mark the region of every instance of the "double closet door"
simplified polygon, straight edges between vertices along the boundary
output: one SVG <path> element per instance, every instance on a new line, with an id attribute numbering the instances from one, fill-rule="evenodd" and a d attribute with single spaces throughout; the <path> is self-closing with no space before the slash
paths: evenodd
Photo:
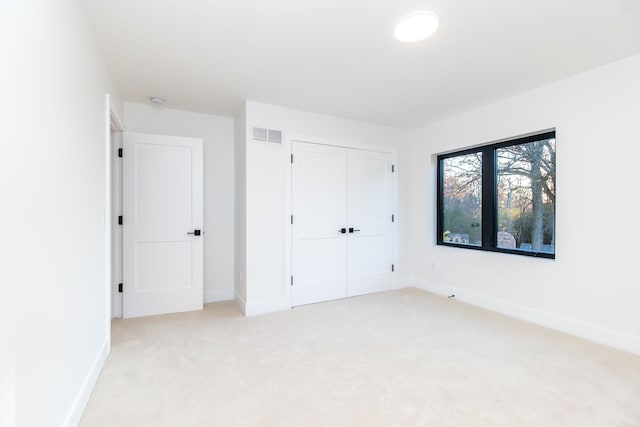
<path id="1" fill-rule="evenodd" d="M 292 141 L 293 162 L 292 167 L 292 305 L 296 306 L 392 289 L 393 265 L 393 198 L 392 153 L 379 152 Z"/>

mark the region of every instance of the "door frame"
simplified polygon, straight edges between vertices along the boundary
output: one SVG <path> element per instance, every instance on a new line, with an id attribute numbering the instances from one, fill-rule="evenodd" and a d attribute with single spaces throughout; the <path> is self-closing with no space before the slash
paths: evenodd
<path id="1" fill-rule="evenodd" d="M 104 249 L 104 282 L 105 324 L 107 344 L 107 352 L 111 351 L 111 323 L 113 316 L 113 306 L 112 293 L 113 281 L 116 276 L 114 252 L 118 249 L 118 244 L 114 237 L 117 230 L 117 224 L 113 222 L 118 218 L 114 214 L 114 205 L 117 197 L 114 183 L 116 178 L 115 169 L 115 154 L 118 149 L 113 147 L 117 134 L 122 132 L 124 128 L 114 110 L 113 98 L 109 93 L 105 93 L 104 98 L 104 167 L 104 205 L 102 217 L 104 228 L 104 238 L 105 242 Z"/>
<path id="2" fill-rule="evenodd" d="M 122 227 L 119 225 L 118 218 L 122 213 L 122 164 L 121 160 L 118 156 L 118 149 L 122 148 L 122 136 L 124 129 L 115 115 L 112 110 L 110 111 L 109 124 L 108 150 L 107 153 L 108 163 L 107 168 L 109 175 L 107 179 L 109 183 L 109 187 L 107 193 L 110 198 L 109 207 L 109 238 L 111 242 L 111 246 L 108 252 L 110 259 L 110 274 L 108 288 L 109 313 L 110 319 L 122 318 L 122 294 L 118 292 L 118 283 L 122 283 L 123 267 L 123 261 L 122 256 L 123 252 Z"/>
<path id="3" fill-rule="evenodd" d="M 285 217 L 283 218 L 285 226 L 285 269 L 286 275 L 283 282 L 286 307 L 292 309 L 292 291 L 291 287 L 292 267 L 292 230 L 291 226 L 292 204 L 292 165 L 291 161 L 292 149 L 292 142 L 299 142 L 370 151 L 392 154 L 392 162 L 395 167 L 395 171 L 392 175 L 392 208 L 395 216 L 395 220 L 392 225 L 392 262 L 396 267 L 392 277 L 392 289 L 398 289 L 398 271 L 397 267 L 398 253 L 398 199 L 398 149 L 393 147 L 352 142 L 327 138 L 287 134 L 284 140 L 283 161 L 285 172 Z"/>

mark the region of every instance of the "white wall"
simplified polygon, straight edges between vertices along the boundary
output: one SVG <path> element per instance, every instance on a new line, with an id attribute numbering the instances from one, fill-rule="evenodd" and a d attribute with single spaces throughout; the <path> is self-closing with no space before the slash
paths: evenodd
<path id="1" fill-rule="evenodd" d="M 0 4 L 0 67 L 2 74 L 0 81 L 0 90 L 3 95 L 0 99 L 0 121 L 3 131 L 0 143 L 3 154 L 0 158 L 0 194 L 2 198 L 2 207 L 0 211 L 0 225 L 2 232 L 2 243 L 0 247 L 0 291 L 3 295 L 0 299 L 0 372 L 0 426 L 11 426 L 15 424 L 16 354 L 15 319 L 20 310 L 16 309 L 18 294 L 15 284 L 19 276 L 19 270 L 17 264 L 18 256 L 11 246 L 17 244 L 20 240 L 18 228 L 12 226 L 18 215 L 17 209 L 7 207 L 17 206 L 20 199 L 20 191 L 12 186 L 14 167 L 14 156 L 20 154 L 20 143 L 24 141 L 23 133 L 27 126 L 27 104 L 24 94 L 24 84 L 20 87 L 14 82 L 21 82 L 22 71 L 27 64 L 24 53 L 15 38 L 24 36 L 24 31 L 20 26 L 27 16 L 25 4 L 17 1 L 13 3 L 4 2 Z"/>
<path id="2" fill-rule="evenodd" d="M 286 168 L 290 147 L 289 137 L 293 135 L 324 138 L 348 142 L 397 148 L 409 133 L 402 130 L 254 102 L 246 101 L 246 273 L 246 314 L 257 314 L 287 308 L 286 291 L 287 282 L 285 268 L 285 222 L 288 214 L 285 210 L 286 184 Z M 282 130 L 284 134 L 284 144 L 273 144 L 255 143 L 251 141 L 251 130 L 253 126 Z M 398 220 L 402 223 L 403 212 L 399 211 Z M 402 165 L 398 164 L 398 173 L 402 174 Z M 402 269 L 403 263 L 399 261 L 398 270 Z"/>
<path id="3" fill-rule="evenodd" d="M 413 135 L 410 192 L 412 270 L 416 284 L 443 294 L 455 293 L 457 298 L 640 354 L 640 288 L 638 284 L 637 257 L 638 253 L 637 210 L 640 200 L 636 176 L 640 151 L 638 140 L 640 132 L 640 54 L 544 87 L 426 127 Z M 435 154 L 554 127 L 557 129 L 557 236 L 556 259 L 552 260 L 435 246 Z"/>
<path id="4" fill-rule="evenodd" d="M 240 307 L 244 310 L 246 306 L 246 300 L 247 296 L 246 287 L 246 192 L 246 109 L 244 105 L 235 118 L 235 132 L 234 136 L 235 154 L 235 258 L 234 268 L 235 280 L 234 285 L 235 290 L 234 297 Z"/>
<path id="5" fill-rule="evenodd" d="M 107 119 L 105 93 L 112 92 L 110 81 L 82 5 L 74 0 L 23 0 L 3 2 L 1 15 L 11 21 L 8 35 L 3 21 L 2 39 L 12 46 L 2 57 L 2 80 L 3 105 L 9 95 L 11 115 L 2 114 L 4 131 L 9 131 L 9 139 L 2 138 L 3 155 L 2 170 L 2 247 L 10 252 L 8 263 L 3 255 L 2 285 L 18 290 L 9 301 L 16 313 L 7 325 L 16 331 L 16 348 L 2 339 L 1 352 L 16 351 L 15 396 L 15 413 L 0 416 L 2 425 L 36 426 L 76 424 L 107 354 L 110 328 L 109 315 L 107 249 L 108 212 L 106 178 Z"/>
<path id="6" fill-rule="evenodd" d="M 234 123 L 233 118 L 190 112 L 137 103 L 124 102 L 124 124 L 126 131 L 155 134 L 203 138 L 204 188 L 204 293 L 205 302 L 209 302 L 233 299 L 234 277 Z"/>

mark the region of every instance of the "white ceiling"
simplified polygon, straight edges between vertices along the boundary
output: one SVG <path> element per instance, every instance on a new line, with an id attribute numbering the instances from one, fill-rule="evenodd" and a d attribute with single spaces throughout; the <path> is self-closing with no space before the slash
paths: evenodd
<path id="1" fill-rule="evenodd" d="M 117 87 L 125 100 L 147 102 L 150 96 L 166 97 L 168 107 L 224 115 L 234 115 L 246 99 L 393 126 L 411 128 L 535 88 L 640 51 L 640 0 L 221 0 L 84 0 Z M 417 44 L 403 44 L 393 39 L 393 29 L 398 20 L 415 9 L 432 8 L 442 19 L 437 34 Z"/>

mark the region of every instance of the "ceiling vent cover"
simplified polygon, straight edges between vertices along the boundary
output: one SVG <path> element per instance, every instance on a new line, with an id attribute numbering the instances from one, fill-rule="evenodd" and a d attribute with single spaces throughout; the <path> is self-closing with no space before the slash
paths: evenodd
<path id="1" fill-rule="evenodd" d="M 282 142 L 282 131 L 264 128 L 257 127 L 253 127 L 253 140 L 260 142 L 265 142 L 281 144 Z"/>

